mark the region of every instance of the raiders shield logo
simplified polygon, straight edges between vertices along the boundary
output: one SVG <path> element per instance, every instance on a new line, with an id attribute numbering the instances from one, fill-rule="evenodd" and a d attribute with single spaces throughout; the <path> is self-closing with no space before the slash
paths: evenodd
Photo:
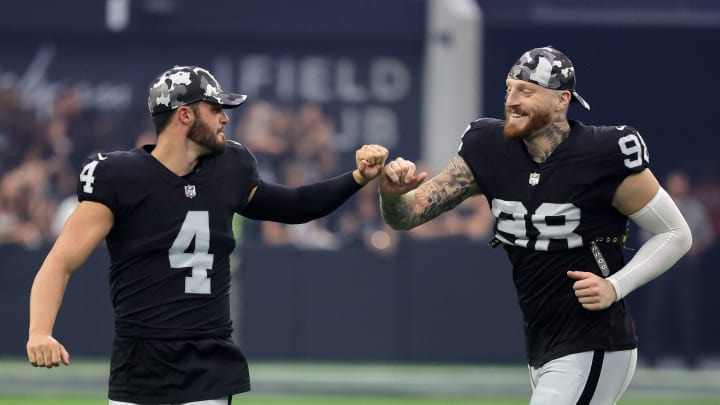
<path id="1" fill-rule="evenodd" d="M 196 189 L 194 185 L 186 185 L 185 187 L 184 185 L 185 196 L 188 198 L 194 198 L 196 195 Z"/>
<path id="2" fill-rule="evenodd" d="M 529 177 L 529 184 L 533 186 L 536 186 L 539 182 L 540 174 L 538 173 L 531 173 Z"/>

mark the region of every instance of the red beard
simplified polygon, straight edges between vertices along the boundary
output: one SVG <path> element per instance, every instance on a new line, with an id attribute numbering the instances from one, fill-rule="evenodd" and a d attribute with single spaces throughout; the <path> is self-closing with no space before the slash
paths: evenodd
<path id="1" fill-rule="evenodd" d="M 543 112 L 535 111 L 526 112 L 522 111 L 517 111 L 517 112 L 525 115 L 529 118 L 526 124 L 521 126 L 511 122 L 510 115 L 514 112 L 511 108 L 507 107 L 505 109 L 505 115 L 506 119 L 504 129 L 503 131 L 505 138 L 510 140 L 524 138 L 549 125 L 552 121 L 552 114 L 548 111 Z"/>

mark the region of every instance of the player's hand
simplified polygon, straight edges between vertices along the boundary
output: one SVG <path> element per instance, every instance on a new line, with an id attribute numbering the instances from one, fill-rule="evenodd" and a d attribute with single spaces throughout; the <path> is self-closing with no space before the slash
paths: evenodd
<path id="1" fill-rule="evenodd" d="M 416 174 L 416 165 L 411 161 L 399 157 L 385 165 L 381 179 L 380 186 L 380 193 L 383 195 L 400 195 L 416 188 L 427 178 L 427 172 Z"/>
<path id="2" fill-rule="evenodd" d="M 599 311 L 607 308 L 616 301 L 617 295 L 614 286 L 607 280 L 591 272 L 577 271 L 568 271 L 567 275 L 576 282 L 572 285 L 579 303 L 587 310 Z"/>
<path id="3" fill-rule="evenodd" d="M 70 364 L 70 355 L 66 348 L 50 335 L 31 335 L 28 340 L 26 347 L 29 362 L 35 367 L 44 367 L 48 368 L 57 367 L 62 363 L 66 366 Z"/>
<path id="4" fill-rule="evenodd" d="M 364 145 L 356 151 L 355 155 L 357 168 L 353 173 L 354 178 L 358 184 L 364 185 L 366 184 L 381 174 L 386 160 L 388 156 L 388 151 L 385 147 L 374 144 L 369 145 Z"/>

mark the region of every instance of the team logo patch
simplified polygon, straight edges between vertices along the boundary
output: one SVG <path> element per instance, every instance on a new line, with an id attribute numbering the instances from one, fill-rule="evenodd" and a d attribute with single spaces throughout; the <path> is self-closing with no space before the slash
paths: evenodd
<path id="1" fill-rule="evenodd" d="M 186 185 L 185 187 L 184 185 L 185 196 L 192 199 L 193 198 L 197 195 L 196 191 L 196 187 L 193 185 Z"/>
<path id="2" fill-rule="evenodd" d="M 539 182 L 540 174 L 538 173 L 531 173 L 529 177 L 529 184 L 533 186 L 535 186 L 540 183 Z"/>

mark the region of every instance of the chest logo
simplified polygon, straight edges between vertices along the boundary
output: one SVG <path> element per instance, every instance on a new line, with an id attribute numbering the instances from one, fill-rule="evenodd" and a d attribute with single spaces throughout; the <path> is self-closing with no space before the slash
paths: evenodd
<path id="1" fill-rule="evenodd" d="M 538 183 L 539 185 L 540 174 L 538 173 L 531 173 L 529 177 L 529 184 L 532 186 L 536 186 Z"/>
<path id="2" fill-rule="evenodd" d="M 188 185 L 184 186 L 185 195 L 186 197 L 191 199 L 195 197 L 197 195 L 196 191 L 196 187 L 193 185 Z"/>

